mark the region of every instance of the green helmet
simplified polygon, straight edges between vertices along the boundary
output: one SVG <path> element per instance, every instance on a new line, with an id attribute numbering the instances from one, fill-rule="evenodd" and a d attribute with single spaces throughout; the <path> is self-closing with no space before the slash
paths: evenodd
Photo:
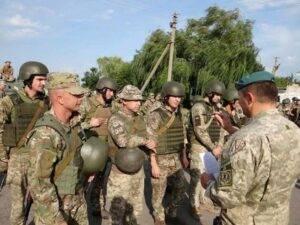
<path id="1" fill-rule="evenodd" d="M 195 95 L 195 97 L 194 95 L 192 99 L 193 103 L 194 104 L 199 102 L 203 102 L 204 100 L 202 96 L 200 95 Z"/>
<path id="2" fill-rule="evenodd" d="M 99 79 L 96 85 L 96 89 L 100 90 L 106 88 L 110 89 L 114 91 L 118 90 L 117 89 L 117 86 L 115 82 L 115 81 L 108 77 L 103 77 Z"/>
<path id="3" fill-rule="evenodd" d="M 238 100 L 239 98 L 238 92 L 235 88 L 231 88 L 229 89 L 228 89 L 224 92 L 223 99 L 228 102 L 233 102 L 234 100 Z"/>
<path id="4" fill-rule="evenodd" d="M 82 156 L 84 162 L 83 165 L 83 171 L 86 173 L 94 173 L 103 171 L 104 167 L 105 167 L 108 156 L 108 145 L 97 137 L 93 136 L 94 137 L 91 137 L 85 142 L 81 148 L 81 158 Z"/>
<path id="5" fill-rule="evenodd" d="M 284 104 L 290 104 L 291 102 L 292 101 L 288 98 L 286 98 L 282 100 L 282 104 L 286 105 Z"/>
<path id="6" fill-rule="evenodd" d="M 120 170 L 125 173 L 129 173 L 130 174 L 135 173 L 139 171 L 143 165 L 145 158 L 144 152 L 137 148 L 134 148 L 130 149 L 120 149 L 116 152 L 115 159 L 115 163 L 119 170 Z"/>
<path id="7" fill-rule="evenodd" d="M 204 95 L 208 95 L 213 93 L 217 93 L 218 94 L 223 95 L 223 94 L 225 90 L 225 86 L 223 82 L 216 80 L 212 80 L 208 82 L 204 90 Z"/>
<path id="8" fill-rule="evenodd" d="M 25 63 L 20 67 L 19 71 L 19 75 L 18 80 L 24 80 L 22 81 L 28 80 L 31 76 L 32 75 L 42 75 L 46 76 L 49 72 L 48 68 L 43 64 L 39 62 L 34 61 L 30 61 Z"/>
<path id="9" fill-rule="evenodd" d="M 164 98 L 167 96 L 184 97 L 185 95 L 185 89 L 183 84 L 173 81 L 169 81 L 163 85 L 161 93 L 161 97 Z"/>

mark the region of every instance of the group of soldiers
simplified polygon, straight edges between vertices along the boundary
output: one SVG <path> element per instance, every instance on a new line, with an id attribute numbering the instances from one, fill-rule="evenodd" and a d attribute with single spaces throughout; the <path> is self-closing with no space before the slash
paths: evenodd
<path id="1" fill-rule="evenodd" d="M 294 122 L 300 127 L 300 98 L 296 97 L 293 97 L 292 100 L 288 98 L 283 99 L 281 103 L 282 104 L 278 104 L 278 110 L 287 118 Z"/>
<path id="2" fill-rule="evenodd" d="M 126 85 L 120 91 L 112 78 L 102 77 L 97 81 L 95 94 L 81 87 L 76 74 L 61 72 L 50 72 L 44 63 L 31 61 L 25 63 L 20 67 L 18 80 L 23 82 L 23 88 L 16 88 L 0 100 L 0 121 L 1 129 L 0 168 L 3 175 L 7 174 L 6 182 L 10 187 L 12 204 L 10 220 L 11 225 L 25 224 L 32 203 L 34 207 L 34 224 L 39 225 L 56 225 L 100 223 L 104 219 L 110 224 L 118 225 L 133 224 L 147 224 L 142 217 L 144 201 L 145 179 L 149 170 L 151 175 L 153 221 L 155 225 L 165 225 L 167 220 L 173 220 L 179 213 L 179 207 L 187 191 L 191 208 L 191 214 L 198 220 L 205 209 L 219 207 L 221 214 L 215 218 L 214 224 L 288 224 L 288 203 L 292 188 L 300 174 L 299 168 L 300 156 L 299 128 L 292 122 L 283 117 L 276 108 L 277 91 L 273 75 L 263 70 L 243 77 L 236 83 L 236 88 L 226 88 L 222 81 L 214 80 L 207 83 L 203 96 L 193 96 L 191 109 L 182 108 L 182 102 L 186 94 L 184 86 L 180 83 L 173 81 L 165 82 L 158 97 L 151 95 L 145 103 L 141 90 L 132 85 Z M 208 168 L 206 158 L 212 159 L 217 169 L 211 172 Z M 186 188 L 186 171 L 190 174 L 189 188 Z M 165 195 L 169 195 L 169 200 L 164 204 Z M 100 220 L 91 222 L 95 215 Z"/>

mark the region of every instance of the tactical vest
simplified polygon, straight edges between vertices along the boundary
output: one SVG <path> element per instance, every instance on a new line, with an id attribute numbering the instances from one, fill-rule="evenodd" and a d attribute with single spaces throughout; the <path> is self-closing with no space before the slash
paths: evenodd
<path id="1" fill-rule="evenodd" d="M 71 129 L 67 130 L 63 126 L 63 125 L 54 118 L 54 116 L 47 112 L 41 119 L 37 121 L 35 127 L 46 126 L 50 127 L 56 131 L 61 136 L 65 143 L 65 145 L 62 151 L 58 151 L 58 161 L 55 166 L 55 171 L 52 177 L 57 188 L 58 194 L 61 196 L 69 194 L 77 194 L 78 190 L 82 189 L 84 180 L 82 172 L 83 162 L 80 153 L 80 149 L 82 145 L 82 142 L 78 134 L 79 130 L 79 125 Z M 75 151 L 74 156 L 70 161 L 66 161 L 67 156 L 71 151 Z M 66 166 L 62 166 L 65 162 Z"/>
<path id="2" fill-rule="evenodd" d="M 218 120 L 213 119 L 210 123 L 208 127 L 207 126 L 207 131 L 210 138 L 213 143 L 219 142 L 221 132 L 221 128 L 217 121 Z M 203 114 L 205 124 L 207 124 L 210 120 L 214 112 L 215 112 L 212 106 L 209 106 L 204 100 L 202 104 L 205 106 L 205 111 L 204 116 Z M 193 130 L 191 141 L 192 143 L 197 144 L 201 144 L 199 140 L 196 137 Z M 191 128 L 189 129 L 194 129 L 192 128 Z"/>
<path id="3" fill-rule="evenodd" d="M 9 123 L 5 123 L 4 125 L 3 138 L 3 142 L 4 146 L 11 147 L 16 147 L 18 143 L 25 133 L 28 126 L 31 122 L 37 110 L 41 107 L 39 116 L 40 118 L 48 108 L 47 104 L 45 104 L 45 101 L 27 102 L 22 99 L 18 93 L 14 91 L 9 96 L 13 103 L 13 111 L 9 119 Z"/>
<path id="4" fill-rule="evenodd" d="M 111 114 L 111 109 L 100 104 L 98 105 L 95 99 L 90 98 L 89 100 L 91 107 L 91 118 L 94 117 L 98 117 L 108 119 L 111 117 L 112 113 Z M 106 124 L 102 124 L 101 126 L 89 129 L 91 130 L 91 131 L 96 133 L 102 140 L 107 141 L 108 139 L 108 131 L 107 122 Z"/>
<path id="5" fill-rule="evenodd" d="M 180 113 L 176 113 L 175 118 L 172 124 L 162 133 L 158 135 L 158 138 L 157 155 L 163 155 L 168 154 L 177 153 L 181 152 L 184 146 L 184 127 L 181 114 Z M 162 124 L 160 125 L 160 129 L 166 126 L 170 120 L 171 118 L 162 108 L 157 109 L 162 119 Z"/>
<path id="6" fill-rule="evenodd" d="M 116 114 L 121 118 L 125 125 L 125 129 L 128 133 L 130 135 L 136 135 L 142 137 L 146 137 L 146 126 L 145 122 L 142 117 L 143 116 L 136 116 L 132 119 L 131 120 L 127 117 L 117 112 Z M 113 163 L 114 161 L 115 152 L 122 149 L 114 142 L 113 138 L 109 135 L 108 142 L 109 146 L 109 150 L 108 154 L 112 161 Z"/>

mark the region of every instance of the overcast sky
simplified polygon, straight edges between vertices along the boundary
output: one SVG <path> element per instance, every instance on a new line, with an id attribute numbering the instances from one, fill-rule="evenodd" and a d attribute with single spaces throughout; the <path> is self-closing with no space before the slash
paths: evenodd
<path id="1" fill-rule="evenodd" d="M 282 75 L 287 75 L 300 71 L 300 0 L 224 0 L 220 1 L 198 0 L 83 0 L 59 0 L 24 0 L 20 1 L 10 0 L 0 0 L 1 11 L 0 16 L 0 61 L 1 65 L 5 60 L 11 60 L 17 72 L 22 63 L 31 60 L 41 61 L 47 65 L 51 71 L 69 71 L 76 72 L 81 75 L 92 66 L 96 66 L 96 58 L 103 56 L 118 56 L 127 61 L 132 60 L 136 50 L 140 49 L 148 36 L 157 28 L 169 30 L 169 22 L 174 11 L 179 13 L 179 28 L 185 27 L 187 18 L 199 18 L 205 16 L 205 8 L 215 5 L 228 10 L 239 8 L 243 19 L 255 20 L 253 33 L 255 46 L 260 49 L 259 59 L 268 71 L 272 68 L 275 56 L 279 57 L 280 67 L 278 73 Z"/>

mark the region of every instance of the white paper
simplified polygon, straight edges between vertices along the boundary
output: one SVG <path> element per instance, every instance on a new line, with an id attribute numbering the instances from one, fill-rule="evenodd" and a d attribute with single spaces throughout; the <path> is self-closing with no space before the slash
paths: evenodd
<path id="1" fill-rule="evenodd" d="M 206 173 L 213 174 L 216 180 L 218 178 L 220 169 L 220 165 L 219 163 L 211 152 L 208 151 L 204 153 L 199 153 L 199 157 L 200 157 L 203 163 L 204 167 Z"/>

